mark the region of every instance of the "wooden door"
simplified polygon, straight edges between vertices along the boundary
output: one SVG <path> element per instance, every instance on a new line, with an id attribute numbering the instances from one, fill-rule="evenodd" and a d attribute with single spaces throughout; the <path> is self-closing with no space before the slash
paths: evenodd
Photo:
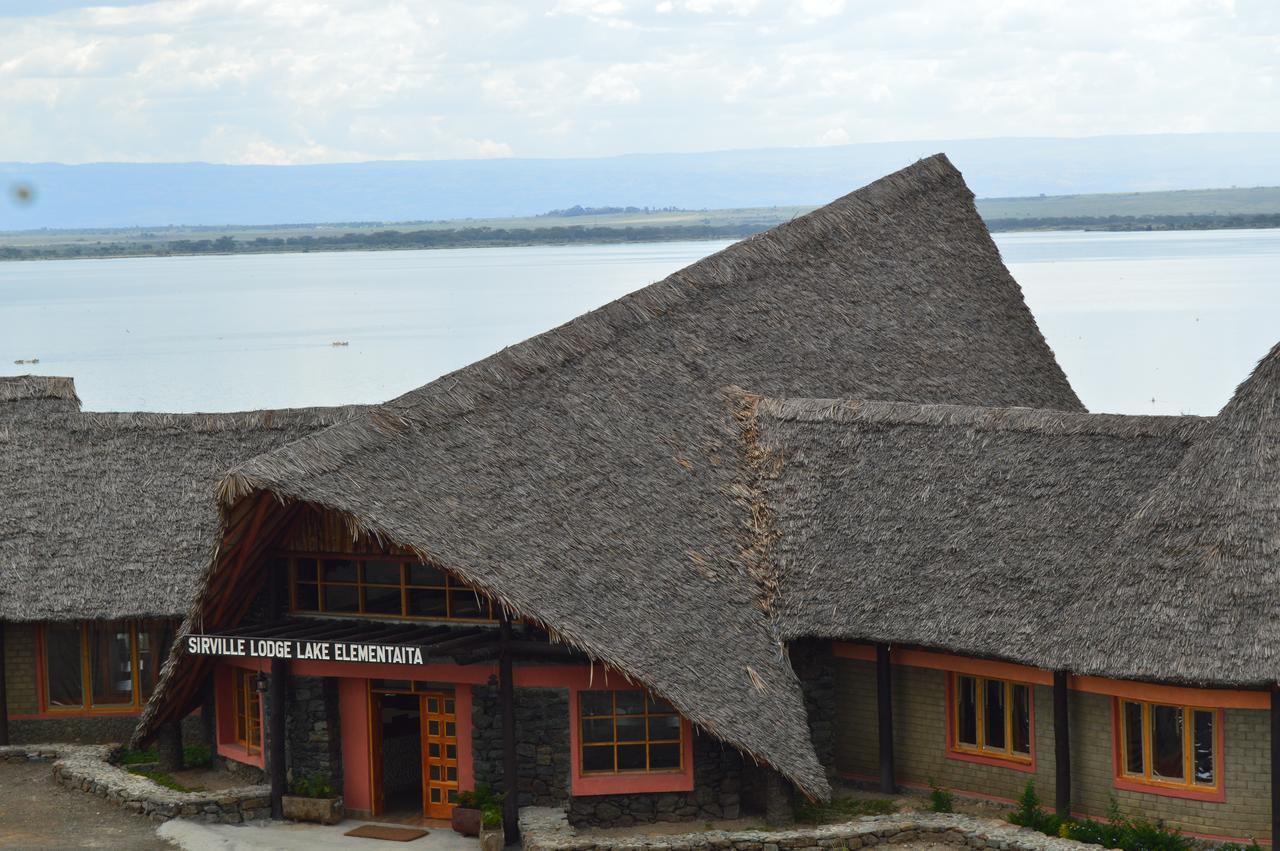
<path id="1" fill-rule="evenodd" d="M 425 815 L 430 818 L 449 818 L 458 796 L 458 776 L 456 711 L 454 695 L 450 693 L 431 692 L 420 695 L 423 763 L 423 795 Z"/>

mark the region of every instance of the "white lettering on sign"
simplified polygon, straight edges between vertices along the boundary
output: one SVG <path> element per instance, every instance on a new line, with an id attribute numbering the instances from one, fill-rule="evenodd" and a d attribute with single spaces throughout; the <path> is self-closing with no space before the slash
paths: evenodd
<path id="1" fill-rule="evenodd" d="M 390 645 L 329 641 L 247 638 L 200 635 L 188 635 L 186 639 L 186 650 L 189 654 L 221 657 L 240 656 L 249 658 L 333 661 L 375 664 L 424 665 L 424 657 L 420 647 L 405 645 Z"/>

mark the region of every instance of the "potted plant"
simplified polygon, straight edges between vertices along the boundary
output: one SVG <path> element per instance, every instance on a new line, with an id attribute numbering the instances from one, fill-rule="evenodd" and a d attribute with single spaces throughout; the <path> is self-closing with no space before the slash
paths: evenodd
<path id="1" fill-rule="evenodd" d="M 335 794 L 329 776 L 322 773 L 314 773 L 293 780 L 290 784 L 290 794 L 282 796 L 282 808 L 284 817 L 291 820 L 327 824 L 335 824 L 343 819 L 344 810 L 341 798 Z"/>
<path id="2" fill-rule="evenodd" d="M 506 844 L 503 826 L 503 815 L 501 807 L 496 804 L 489 804 L 482 809 L 480 836 L 481 851 L 502 851 Z"/>
<path id="3" fill-rule="evenodd" d="M 475 791 L 464 791 L 459 794 L 457 804 L 452 811 L 451 824 L 455 831 L 466 836 L 479 836 L 482 824 L 483 811 L 486 807 L 495 806 L 500 810 L 503 798 L 502 794 L 494 794 L 487 784 L 477 784 Z"/>

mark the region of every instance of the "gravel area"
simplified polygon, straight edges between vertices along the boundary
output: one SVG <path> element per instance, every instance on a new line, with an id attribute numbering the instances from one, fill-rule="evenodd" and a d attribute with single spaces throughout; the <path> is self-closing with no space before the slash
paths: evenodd
<path id="1" fill-rule="evenodd" d="M 177 847 L 156 836 L 156 824 L 147 818 L 127 813 L 96 796 L 66 789 L 54 782 L 48 762 L 0 762 L 0 848 L 61 849 L 86 848 L 124 849 L 132 851 L 155 851 Z"/>

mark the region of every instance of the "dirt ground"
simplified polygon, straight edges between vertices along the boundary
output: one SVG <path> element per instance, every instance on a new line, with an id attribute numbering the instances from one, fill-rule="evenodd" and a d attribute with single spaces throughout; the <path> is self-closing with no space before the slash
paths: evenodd
<path id="1" fill-rule="evenodd" d="M 125 812 L 92 795 L 65 789 L 53 782 L 50 764 L 41 762 L 0 763 L 0 847 L 26 849 L 74 849 L 83 848 L 128 849 L 132 851 L 155 851 L 177 847 L 156 836 L 156 824 L 145 818 Z"/>

